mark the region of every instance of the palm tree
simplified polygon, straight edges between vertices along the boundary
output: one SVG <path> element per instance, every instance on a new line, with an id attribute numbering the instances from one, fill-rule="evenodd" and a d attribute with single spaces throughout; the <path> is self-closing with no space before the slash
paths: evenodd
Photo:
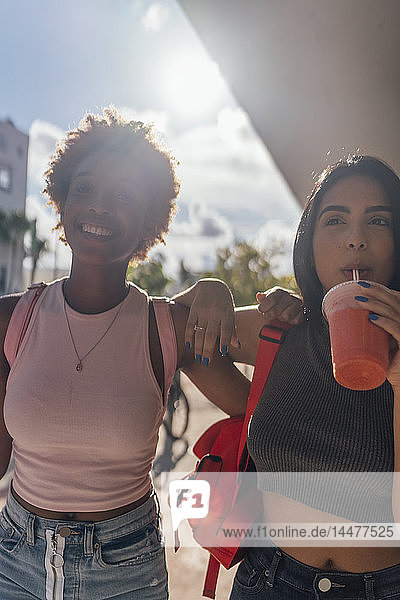
<path id="1" fill-rule="evenodd" d="M 0 213 L 0 239 L 9 244 L 7 272 L 6 291 L 16 291 L 21 284 L 18 280 L 21 276 L 21 267 L 24 256 L 23 237 L 25 233 L 30 227 L 30 222 L 23 213 L 12 212 L 8 213 L 2 210 Z"/>
<path id="2" fill-rule="evenodd" d="M 28 256 L 32 257 L 31 276 L 31 285 L 34 281 L 35 275 L 38 261 L 42 254 L 47 253 L 47 241 L 37 237 L 37 219 L 33 219 L 35 220 L 31 221 L 30 228 L 31 238 L 30 247 L 28 247 Z"/>

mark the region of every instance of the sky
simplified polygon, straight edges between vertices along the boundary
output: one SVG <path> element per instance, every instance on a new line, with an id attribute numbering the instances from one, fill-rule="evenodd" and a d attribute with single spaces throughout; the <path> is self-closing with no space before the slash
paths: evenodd
<path id="1" fill-rule="evenodd" d="M 217 248 L 232 245 L 238 238 L 268 248 L 281 239 L 287 250 L 287 258 L 277 265 L 277 272 L 291 272 L 290 253 L 300 209 L 266 149 L 253 130 L 249 117 L 237 103 L 217 66 L 208 54 L 176 0 L 1 0 L 0 5 L 2 71 L 0 101 L 0 121 L 10 117 L 16 127 L 30 135 L 28 171 L 27 216 L 38 219 L 38 234 L 47 240 L 51 251 L 41 259 L 42 266 L 49 267 L 56 261 L 60 269 L 69 266 L 69 252 L 50 231 L 56 221 L 42 194 L 44 170 L 57 142 L 70 127 L 75 127 L 86 112 L 101 112 L 104 106 L 113 104 L 127 117 L 154 123 L 180 164 L 178 173 L 182 183 L 178 201 L 179 211 L 168 236 L 166 248 L 158 246 L 151 255 L 161 252 L 166 260 L 166 272 L 175 276 L 181 257 L 189 268 L 196 271 L 212 268 Z"/>

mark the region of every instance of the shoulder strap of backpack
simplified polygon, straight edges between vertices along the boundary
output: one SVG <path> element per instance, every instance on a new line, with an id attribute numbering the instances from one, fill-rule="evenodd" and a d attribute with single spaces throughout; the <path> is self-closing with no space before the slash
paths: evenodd
<path id="1" fill-rule="evenodd" d="M 166 404 L 169 388 L 176 370 L 177 362 L 177 348 L 175 330 L 170 309 L 169 298 L 161 298 L 151 297 L 152 301 L 160 340 L 164 369 L 164 404 Z"/>
<path id="2" fill-rule="evenodd" d="M 15 360 L 30 321 L 36 303 L 47 284 L 43 282 L 31 285 L 25 293 L 19 299 L 13 311 L 8 325 L 4 342 L 4 353 L 9 364 L 10 368 Z"/>
<path id="3" fill-rule="evenodd" d="M 248 458 L 246 443 L 249 423 L 263 391 L 275 358 L 286 336 L 287 331 L 291 328 L 290 324 L 274 320 L 269 324 L 262 327 L 259 333 L 259 343 L 251 386 L 247 404 L 246 412 L 243 424 L 237 458 L 237 470 L 243 470 L 247 466 Z"/>

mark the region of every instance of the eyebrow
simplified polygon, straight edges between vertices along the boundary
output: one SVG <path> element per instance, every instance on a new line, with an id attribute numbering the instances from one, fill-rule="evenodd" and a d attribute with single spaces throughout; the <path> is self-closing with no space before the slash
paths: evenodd
<path id="1" fill-rule="evenodd" d="M 86 172 L 79 172 L 71 178 L 71 182 L 77 178 L 84 176 L 94 176 L 97 174 L 96 173 L 88 171 L 84 171 Z M 139 183 L 129 179 L 122 178 L 121 181 L 128 184 L 136 187 L 141 190 L 143 190 L 143 188 Z"/>
<path id="2" fill-rule="evenodd" d="M 340 205 L 329 205 L 324 208 L 319 215 L 318 219 L 320 219 L 325 212 L 331 211 L 338 212 L 342 212 L 350 214 L 351 212 L 350 208 L 346 206 Z M 392 208 L 390 206 L 382 205 L 376 205 L 374 206 L 370 206 L 365 209 L 365 213 L 380 212 L 392 212 Z"/>

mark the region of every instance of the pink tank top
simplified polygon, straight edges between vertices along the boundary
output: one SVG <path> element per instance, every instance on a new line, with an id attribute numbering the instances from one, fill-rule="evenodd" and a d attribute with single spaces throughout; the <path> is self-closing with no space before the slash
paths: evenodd
<path id="1" fill-rule="evenodd" d="M 66 306 L 72 333 L 79 355 L 83 356 L 99 339 L 120 309 L 117 318 L 101 342 L 83 361 L 83 372 L 76 372 L 77 360 L 65 317 L 62 280 L 49 285 L 39 298 L 8 378 L 4 409 L 5 422 L 13 441 L 13 451 L 15 460 L 14 489 L 25 501 L 43 509 L 67 512 L 88 512 L 109 510 L 134 502 L 147 492 L 151 484 L 150 471 L 158 440 L 158 431 L 164 415 L 164 401 L 151 364 L 148 337 L 148 295 L 132 284 L 123 304 L 101 314 L 89 315 L 79 313 Z"/>

